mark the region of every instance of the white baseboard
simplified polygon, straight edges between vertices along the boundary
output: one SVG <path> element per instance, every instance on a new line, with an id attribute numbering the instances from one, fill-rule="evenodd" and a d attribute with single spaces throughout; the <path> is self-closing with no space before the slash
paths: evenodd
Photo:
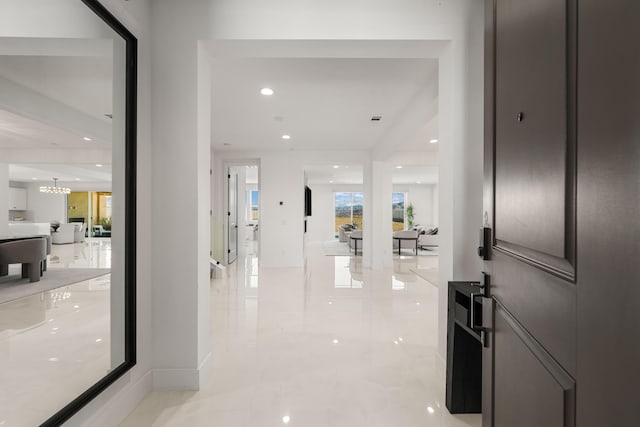
<path id="1" fill-rule="evenodd" d="M 108 389 L 95 399 L 63 425 L 66 427 L 83 426 L 90 427 L 110 427 L 118 425 L 127 417 L 152 389 L 152 375 L 151 371 L 147 371 L 142 377 L 135 382 L 126 383 L 130 378 L 129 374 L 126 374 L 117 381 Z"/>
<path id="2" fill-rule="evenodd" d="M 153 390 L 199 390 L 202 383 L 210 378 L 212 369 L 212 359 L 210 352 L 204 359 L 198 369 L 153 369 Z"/>
<path id="3" fill-rule="evenodd" d="M 199 377 L 199 370 L 195 369 L 153 369 L 153 390 L 198 390 L 200 378 Z"/>

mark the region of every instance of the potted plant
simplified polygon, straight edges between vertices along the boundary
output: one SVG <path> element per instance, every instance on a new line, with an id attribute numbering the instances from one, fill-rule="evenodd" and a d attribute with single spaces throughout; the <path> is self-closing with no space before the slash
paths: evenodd
<path id="1" fill-rule="evenodd" d="M 110 217 L 106 217 L 101 220 L 101 224 L 104 230 L 109 231 L 111 230 L 112 220 L 112 218 Z"/>
<path id="2" fill-rule="evenodd" d="M 408 229 L 410 229 L 413 227 L 414 215 L 414 211 L 413 204 L 409 203 L 406 209 L 406 213 Z"/>

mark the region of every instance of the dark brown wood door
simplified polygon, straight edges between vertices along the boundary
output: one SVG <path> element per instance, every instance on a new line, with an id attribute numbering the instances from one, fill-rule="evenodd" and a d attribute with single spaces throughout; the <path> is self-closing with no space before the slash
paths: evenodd
<path id="1" fill-rule="evenodd" d="M 487 52 L 485 194 L 485 222 L 493 230 L 491 259 L 484 264 L 491 281 L 491 299 L 484 303 L 484 321 L 489 330 L 484 357 L 483 408 L 484 425 L 507 427 L 573 426 L 575 417 L 577 307 L 576 270 L 576 158 L 575 105 L 576 7 L 570 0 L 496 0 L 487 7 Z"/>
<path id="2" fill-rule="evenodd" d="M 636 0 L 487 0 L 486 22 L 485 149 L 484 224 L 492 229 L 490 259 L 483 264 L 491 279 L 490 298 L 484 300 L 485 349 L 483 355 L 483 425 L 488 426 L 640 426 L 637 410 L 640 405 L 640 278 L 640 46 L 640 3 Z"/>
<path id="3" fill-rule="evenodd" d="M 620 426 L 640 426 L 640 283 L 640 0 L 581 0 L 579 4 L 578 106 L 578 216 L 578 322 L 577 355 L 578 389 L 577 420 L 579 427 Z"/>

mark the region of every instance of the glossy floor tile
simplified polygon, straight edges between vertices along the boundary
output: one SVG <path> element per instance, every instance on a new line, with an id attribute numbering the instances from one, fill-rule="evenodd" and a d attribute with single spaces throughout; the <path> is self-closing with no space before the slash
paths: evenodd
<path id="1" fill-rule="evenodd" d="M 90 280 L 40 293 L 6 303 L 0 304 L 0 416 L 0 427 L 16 426 L 32 427 L 39 425 L 106 374 L 117 361 L 111 359 L 110 293 L 111 289 L 110 276 L 106 275 Z M 85 243 L 54 245 L 48 263 L 49 269 L 104 267 L 110 267 L 111 253 L 110 239 L 89 239 Z"/>
<path id="2" fill-rule="evenodd" d="M 350 427 L 481 426 L 480 415 L 451 416 L 444 406 L 444 366 L 436 351 L 436 315 L 437 287 L 421 278 L 415 272 L 437 273 L 437 256 L 395 256 L 393 269 L 378 271 L 363 268 L 359 256 L 324 256 L 322 244 L 310 244 L 306 249 L 307 263 L 305 268 L 260 268 L 252 246 L 255 242 L 248 242 L 247 254 L 231 266 L 229 277 L 211 280 L 211 294 L 214 371 L 208 383 L 198 392 L 157 391 L 149 395 L 121 425 L 126 427 L 155 426 L 203 426 L 250 427 L 295 426 Z"/>

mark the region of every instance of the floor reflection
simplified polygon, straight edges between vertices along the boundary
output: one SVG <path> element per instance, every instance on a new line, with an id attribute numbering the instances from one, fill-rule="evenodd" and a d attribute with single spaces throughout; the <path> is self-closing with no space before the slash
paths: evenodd
<path id="1" fill-rule="evenodd" d="M 111 252 L 112 250 L 110 238 L 87 238 L 85 242 L 79 243 L 56 245 L 52 245 L 51 254 L 49 258 L 49 265 L 53 268 L 111 268 Z"/>
<path id="2" fill-rule="evenodd" d="M 209 382 L 197 393 L 171 392 L 154 392 L 125 421 L 121 426 L 208 426 L 213 425 L 259 427 L 282 425 L 352 427 L 481 426 L 480 416 L 452 416 L 444 407 L 444 366 L 436 352 L 437 300 L 437 284 L 429 282 L 414 272 L 426 269 L 437 274 L 437 256 L 395 256 L 393 269 L 373 270 L 363 267 L 361 256 L 325 256 L 322 244 L 305 247 L 306 263 L 305 268 L 263 268 L 255 256 L 255 242 L 249 241 L 246 248 L 246 255 L 228 269 L 230 276 L 213 279 L 211 283 L 211 303 L 214 370 Z"/>
<path id="3" fill-rule="evenodd" d="M 39 425 L 107 373 L 111 367 L 110 285 L 110 274 L 93 279 L 0 304 L 0 394 L 0 423 L 2 427 Z M 110 268 L 111 244 L 110 239 L 89 239 L 84 243 L 53 246 L 49 264 L 49 269 L 72 268 Z"/>

